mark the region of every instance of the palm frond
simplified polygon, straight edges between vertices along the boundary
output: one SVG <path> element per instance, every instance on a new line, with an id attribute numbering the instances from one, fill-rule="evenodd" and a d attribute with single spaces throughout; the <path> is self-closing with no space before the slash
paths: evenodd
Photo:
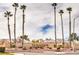
<path id="1" fill-rule="evenodd" d="M 25 5 L 21 5 L 20 9 L 21 9 L 25 10 L 26 8 L 26 6 Z"/>
<path id="2" fill-rule="evenodd" d="M 64 13 L 63 10 L 60 10 L 59 13 L 62 14 Z"/>
<path id="3" fill-rule="evenodd" d="M 57 6 L 57 3 L 53 3 L 52 6 Z"/>
<path id="4" fill-rule="evenodd" d="M 68 11 L 72 11 L 72 8 L 70 7 L 67 8 Z"/>
<path id="5" fill-rule="evenodd" d="M 13 16 L 13 14 L 10 14 L 10 16 Z"/>
<path id="6" fill-rule="evenodd" d="M 6 15 L 3 17 L 12 16 L 11 12 L 10 11 L 6 11 L 4 14 Z"/>
<path id="7" fill-rule="evenodd" d="M 15 3 L 11 6 L 15 7 L 19 7 L 18 3 Z"/>

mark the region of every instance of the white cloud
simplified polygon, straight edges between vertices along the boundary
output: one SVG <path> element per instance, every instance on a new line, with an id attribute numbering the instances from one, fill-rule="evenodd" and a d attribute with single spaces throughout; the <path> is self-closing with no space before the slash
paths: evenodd
<path id="1" fill-rule="evenodd" d="M 25 22 L 25 34 L 28 34 L 29 38 L 33 39 L 36 38 L 44 38 L 48 37 L 49 38 L 53 38 L 54 40 L 54 29 L 52 29 L 45 35 L 42 34 L 39 30 L 40 27 L 46 24 L 49 24 L 54 25 L 53 10 L 53 8 L 50 3 L 44 4 L 46 3 L 42 4 L 41 3 L 35 4 L 31 3 L 33 4 L 26 4 L 26 3 L 24 4 L 28 6 L 27 7 L 25 13 L 26 17 Z M 58 4 L 57 11 L 57 38 L 61 38 L 61 24 L 60 15 L 58 13 L 60 9 L 63 9 L 64 11 L 63 18 L 64 24 L 64 28 L 65 38 L 69 37 L 68 36 L 68 27 L 69 29 L 68 24 L 68 20 L 69 22 L 68 17 L 68 13 L 66 9 L 68 7 L 72 7 L 72 24 L 73 22 L 73 18 L 77 17 L 79 16 L 79 12 L 78 14 L 79 10 L 79 7 L 78 9 L 79 4 L 69 4 L 65 3 L 67 4 L 63 3 L 65 4 Z M 2 13 L 6 10 L 10 10 L 13 14 L 14 13 L 14 9 L 11 4 L 1 4 L 0 6 L 0 10 L 5 9 L 5 10 L 0 12 L 0 14 L 1 12 L 0 17 L 1 15 L 0 20 L 1 18 L 0 23 L 0 34 L 1 32 L 0 37 L 1 38 L 8 38 L 7 22 L 7 20 L 8 19 L 4 18 L 4 14 Z M 22 29 L 21 31 L 22 23 L 22 10 L 21 12 L 20 8 L 18 8 L 17 15 L 17 21 L 16 19 L 17 23 L 17 37 L 21 35 Z M 12 39 L 13 37 L 13 17 L 9 18 L 12 19 L 10 21 L 11 27 Z M 79 29 L 77 24 L 76 27 L 76 31 L 78 34 L 78 29 Z M 79 22 L 78 19 L 79 18 L 77 18 L 76 22 L 78 23 Z M 21 5 L 23 4 L 18 4 Z"/>

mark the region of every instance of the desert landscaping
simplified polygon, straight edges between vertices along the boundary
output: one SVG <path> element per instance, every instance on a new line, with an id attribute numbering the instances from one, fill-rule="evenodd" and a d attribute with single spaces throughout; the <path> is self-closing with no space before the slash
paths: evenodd
<path id="1" fill-rule="evenodd" d="M 74 6 L 76 5 L 76 8 L 78 8 L 76 4 L 68 4 L 70 5 L 63 3 L 65 4 L 59 3 L 55 3 L 49 4 L 51 3 L 45 4 L 40 3 L 36 4 L 35 3 L 33 4 L 29 4 L 25 3 L 27 4 L 19 3 L 15 3 L 11 4 L 5 4 L 7 5 L 3 4 L 2 8 L 1 6 L 1 11 L 2 13 L 0 15 L 4 16 L 5 17 L 1 17 L 2 21 L 0 24 L 1 24 L 0 42 L 0 55 L 5 54 L 10 54 L 11 52 L 11 55 L 18 54 L 26 54 L 24 55 L 33 54 L 52 54 L 50 55 L 55 54 L 79 54 L 79 35 L 78 31 L 79 33 L 78 25 L 79 25 L 76 21 L 77 18 L 78 20 L 79 14 L 79 13 L 74 12 L 72 11 L 77 11 Z M 6 19 L 6 23 L 5 20 L 3 23 L 3 19 Z M 62 8 L 58 8 L 60 7 L 59 6 L 61 7 L 62 4 Z M 2 9 L 5 9 L 3 12 Z M 2 26 L 2 24 L 4 25 L 6 26 Z M 67 7 L 65 6 L 68 5 Z M 8 10 L 10 9 L 11 11 Z"/>
<path id="2" fill-rule="evenodd" d="M 24 41 L 24 43 L 23 48 L 21 42 L 20 43 L 18 39 L 18 42 L 17 40 L 16 47 L 14 46 L 10 47 L 10 45 L 8 44 L 10 44 L 9 40 L 1 40 L 0 43 L 0 47 L 5 47 L 5 52 L 16 53 L 17 53 L 21 52 L 19 53 L 26 52 L 26 54 L 31 53 L 39 53 L 44 54 L 46 52 L 49 54 L 53 54 L 55 52 L 65 52 L 69 53 L 78 51 L 79 49 L 79 42 L 78 41 L 76 42 L 77 41 L 72 42 L 72 44 L 70 45 L 72 45 L 70 49 L 69 42 L 70 41 L 65 41 L 64 47 L 63 47 L 61 39 L 60 42 L 58 39 L 57 43 L 57 47 L 54 46 L 55 42 L 54 44 L 54 40 L 38 40 L 26 41 L 28 40 Z M 13 42 L 12 45 L 14 45 Z M 3 44 L 3 42 L 4 42 L 4 43 Z M 50 53 L 51 52 L 53 53 Z"/>

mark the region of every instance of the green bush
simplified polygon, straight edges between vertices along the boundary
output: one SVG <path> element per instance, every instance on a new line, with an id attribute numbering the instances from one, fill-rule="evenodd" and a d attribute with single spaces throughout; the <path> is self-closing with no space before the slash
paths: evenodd
<path id="1" fill-rule="evenodd" d="M 11 45 L 11 48 L 15 48 L 16 46 L 15 45 Z"/>
<path id="2" fill-rule="evenodd" d="M 58 46 L 54 45 L 54 49 L 55 48 Z"/>
<path id="3" fill-rule="evenodd" d="M 64 48 L 64 46 L 62 45 L 57 46 L 60 48 Z"/>
<path id="4" fill-rule="evenodd" d="M 64 48 L 64 45 L 62 45 L 61 48 Z"/>
<path id="5" fill-rule="evenodd" d="M 5 47 L 0 47 L 0 52 L 5 52 Z"/>

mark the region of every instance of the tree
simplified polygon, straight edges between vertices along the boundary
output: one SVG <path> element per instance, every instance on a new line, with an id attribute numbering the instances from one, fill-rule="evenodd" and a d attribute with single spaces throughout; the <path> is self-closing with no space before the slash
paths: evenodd
<path id="1" fill-rule="evenodd" d="M 23 16 L 22 28 L 22 36 L 24 36 L 24 29 L 25 17 L 25 13 L 24 15 L 26 7 L 25 5 L 21 5 L 21 8 L 23 13 L 22 17 Z M 23 44 L 24 40 L 23 38 L 22 41 L 22 48 L 23 46 L 24 42 Z"/>
<path id="2" fill-rule="evenodd" d="M 79 41 L 79 36 L 77 36 L 77 41 Z"/>
<path id="3" fill-rule="evenodd" d="M 21 39 L 26 39 L 24 40 L 30 41 L 27 35 L 23 35 L 25 36 L 20 36 Z"/>
<path id="4" fill-rule="evenodd" d="M 15 9 L 14 16 L 14 34 L 15 46 L 16 48 L 16 16 L 17 8 L 19 7 L 18 4 L 19 3 L 15 3 L 12 5 Z"/>
<path id="5" fill-rule="evenodd" d="M 7 11 L 4 13 L 6 18 L 7 18 L 8 22 L 8 31 L 10 43 L 10 48 L 11 46 L 11 33 L 10 28 L 9 19 L 12 15 L 10 11 Z"/>
<path id="6" fill-rule="evenodd" d="M 57 3 L 53 3 L 52 5 L 54 8 L 54 21 L 55 31 L 54 35 L 55 33 L 55 44 L 57 47 L 57 39 L 56 34 L 57 36 L 56 31 L 56 9 Z"/>
<path id="7" fill-rule="evenodd" d="M 77 34 L 76 33 L 72 33 L 70 37 L 71 37 L 71 40 L 69 41 L 77 40 L 78 38 Z"/>
<path id="8" fill-rule="evenodd" d="M 71 48 L 71 14 L 72 8 L 70 6 L 69 8 L 67 8 L 68 13 L 69 11 L 69 36 L 70 46 Z"/>
<path id="9" fill-rule="evenodd" d="M 64 35 L 63 24 L 62 14 L 64 13 L 63 10 L 60 10 L 59 13 L 61 17 L 61 23 L 62 35 L 63 45 L 64 47 Z"/>

